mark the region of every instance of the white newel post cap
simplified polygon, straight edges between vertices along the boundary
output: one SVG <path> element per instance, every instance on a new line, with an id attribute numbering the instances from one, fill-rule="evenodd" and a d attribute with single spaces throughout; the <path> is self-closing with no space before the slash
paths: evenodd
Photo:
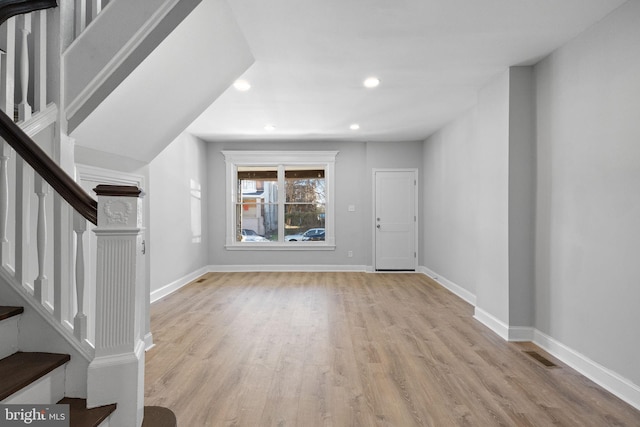
<path id="1" fill-rule="evenodd" d="M 140 200 L 144 195 L 143 191 L 139 188 L 135 186 L 98 185 L 94 190 L 98 197 L 98 221 L 97 226 L 101 229 L 124 229 L 141 228 L 142 224 L 141 205 Z"/>

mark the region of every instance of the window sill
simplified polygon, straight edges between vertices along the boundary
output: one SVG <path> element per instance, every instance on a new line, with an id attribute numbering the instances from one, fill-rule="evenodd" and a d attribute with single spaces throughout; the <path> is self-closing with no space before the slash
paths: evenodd
<path id="1" fill-rule="evenodd" d="M 236 244 L 232 245 L 225 245 L 225 249 L 231 251 L 249 251 L 253 250 L 264 251 L 331 251 L 335 250 L 335 245 L 323 244 L 321 245 L 312 243 L 307 244 L 299 242 L 294 244 L 279 243 L 275 244 L 257 243 Z"/>

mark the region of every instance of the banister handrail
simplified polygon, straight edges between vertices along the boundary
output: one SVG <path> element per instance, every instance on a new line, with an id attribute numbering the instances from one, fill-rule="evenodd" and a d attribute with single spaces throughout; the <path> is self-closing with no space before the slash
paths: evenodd
<path id="1" fill-rule="evenodd" d="M 97 202 L 89 195 L 25 133 L 5 112 L 0 112 L 0 136 L 50 185 L 79 213 L 90 222 L 97 225 Z M 11 17 L 20 14 L 28 13 L 49 8 L 57 7 L 57 0 L 0 0 L 0 25 Z"/>
<path id="2" fill-rule="evenodd" d="M 97 226 L 97 202 L 37 145 L 5 112 L 0 111 L 0 136 L 54 189 L 80 214 L 86 219 Z"/>
<path id="3" fill-rule="evenodd" d="M 55 7 L 57 6 L 57 0 L 0 0 L 0 24 L 2 23 L 11 17 L 17 15 L 45 9 Z"/>

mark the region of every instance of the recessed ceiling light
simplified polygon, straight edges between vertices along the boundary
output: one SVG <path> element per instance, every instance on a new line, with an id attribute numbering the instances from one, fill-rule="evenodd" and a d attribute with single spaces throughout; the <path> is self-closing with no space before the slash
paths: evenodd
<path id="1" fill-rule="evenodd" d="M 248 91 L 251 87 L 250 83 L 246 80 L 240 79 L 234 82 L 234 86 L 236 90 L 244 92 L 244 91 Z"/>
<path id="2" fill-rule="evenodd" d="M 373 88 L 377 87 L 380 83 L 380 80 L 376 77 L 368 77 L 368 78 L 364 80 L 363 85 L 368 88 Z"/>
<path id="3" fill-rule="evenodd" d="M 266 124 L 268 125 L 265 125 L 264 129 L 268 131 L 272 131 L 275 130 L 275 126 L 271 124 Z"/>
<path id="4" fill-rule="evenodd" d="M 360 129 L 360 128 L 359 124 L 355 123 L 353 124 L 351 124 L 350 127 L 351 130 L 356 130 Z"/>

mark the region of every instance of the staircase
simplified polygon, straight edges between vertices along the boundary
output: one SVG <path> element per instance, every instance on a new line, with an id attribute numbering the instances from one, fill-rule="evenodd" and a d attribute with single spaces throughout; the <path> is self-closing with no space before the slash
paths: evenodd
<path id="1" fill-rule="evenodd" d="M 69 405 L 70 423 L 71 427 L 108 426 L 110 415 L 117 409 L 115 404 L 89 409 L 87 408 L 85 399 L 64 397 L 65 391 L 65 370 L 71 356 L 67 354 L 17 351 L 20 318 L 25 309 L 21 307 L 0 306 L 0 356 L 4 357 L 0 361 L 0 404 L 24 404 L 28 405 L 45 404 L 64 404 Z"/>
<path id="2" fill-rule="evenodd" d="M 149 162 L 225 90 L 254 60 L 225 0 L 146 0 L 142 2 L 106 0 L 0 0 L 0 307 L 0 403 L 53 404 L 58 402 L 70 405 L 72 425 L 97 425 L 123 427 L 175 427 L 176 419 L 171 411 L 158 407 L 144 407 L 144 363 L 148 321 L 149 294 L 140 279 L 144 249 L 141 233 L 141 188 L 97 185 L 96 196 L 87 193 L 76 181 L 75 148 L 94 149 Z M 175 79 L 187 82 L 207 81 L 207 85 L 173 85 Z M 125 84 L 143 75 L 145 84 Z M 173 61 L 171 68 L 156 65 L 165 60 Z M 159 69 L 172 71 L 160 79 Z M 180 114 L 171 106 L 180 104 Z M 197 44 L 200 49 L 184 49 Z"/>
<path id="3" fill-rule="evenodd" d="M 61 93 L 63 70 L 52 68 L 70 41 L 69 17 L 75 15 L 75 37 L 85 28 L 89 15 L 93 21 L 107 0 L 61 0 L 57 9 L 55 0 L 1 0 L 0 9 L 0 404 L 38 405 L 69 404 L 71 426 L 159 427 L 176 425 L 174 414 L 163 408 L 144 408 L 144 327 L 147 313 L 140 276 L 142 246 L 140 214 L 141 190 L 136 187 L 100 185 L 94 190 L 98 200 L 88 194 L 74 181 L 73 144 L 66 132 L 67 125 Z M 85 270 L 85 261 L 90 257 L 91 272 Z M 96 245 L 93 253 L 89 245 L 92 241 Z"/>

